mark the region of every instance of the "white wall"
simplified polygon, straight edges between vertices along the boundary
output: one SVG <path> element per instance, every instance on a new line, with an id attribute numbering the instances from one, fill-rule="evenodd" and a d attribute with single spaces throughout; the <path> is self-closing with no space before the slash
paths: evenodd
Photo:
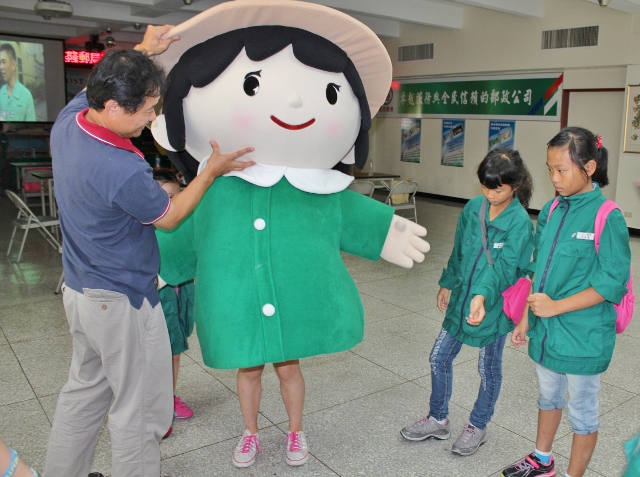
<path id="1" fill-rule="evenodd" d="M 564 72 L 564 89 L 596 89 L 625 88 L 627 84 L 640 84 L 640 66 L 628 66 L 634 62 L 640 63 L 640 17 L 596 5 L 582 0 L 545 0 L 543 18 L 523 18 L 479 8 L 465 8 L 464 29 L 450 30 L 411 24 L 402 24 L 400 39 L 383 40 L 392 60 L 395 78 L 435 78 L 453 76 L 520 74 L 556 71 Z M 422 119 L 422 154 L 420 164 L 400 162 L 400 119 L 375 118 L 372 125 L 370 154 L 376 171 L 395 173 L 418 180 L 421 192 L 468 199 L 480 193 L 475 170 L 488 148 L 488 120 L 466 120 L 465 143 L 465 167 L 459 168 L 440 165 L 442 119 Z M 535 189 L 530 207 L 538 209 L 555 194 L 546 171 L 546 144 L 560 129 L 560 122 L 532 121 L 516 121 L 515 148 L 519 150 L 533 176 Z M 617 174 L 613 179 L 609 192 L 623 208 L 638 210 L 627 222 L 630 227 L 640 228 L 639 196 L 635 187 L 626 177 L 640 178 L 640 154 L 624 154 L 620 152 Z M 587 26 L 600 25 L 599 47 L 540 50 L 541 30 Z M 397 47 L 426 42 L 435 42 L 435 56 L 433 60 L 397 62 Z M 601 115 L 609 114 L 616 131 L 622 131 L 622 112 L 603 112 L 596 109 L 579 111 L 584 124 L 605 120 Z"/>
<path id="2" fill-rule="evenodd" d="M 373 121 L 372 136 L 376 141 L 374 160 L 375 171 L 398 174 L 403 178 L 412 178 L 419 181 L 419 191 L 451 197 L 468 199 L 481 193 L 475 169 L 487 153 L 489 120 L 466 120 L 465 129 L 465 167 L 453 167 L 441 165 L 442 119 L 423 119 L 421 137 L 421 163 L 400 162 L 399 158 L 400 144 L 400 119 L 377 119 Z M 549 182 L 546 167 L 546 142 L 558 132 L 559 126 L 557 122 L 540 121 L 519 121 L 516 125 L 515 148 L 519 150 L 533 177 L 535 189 L 530 208 L 539 209 L 554 195 L 554 189 Z M 539 141 L 542 136 L 547 141 Z"/>

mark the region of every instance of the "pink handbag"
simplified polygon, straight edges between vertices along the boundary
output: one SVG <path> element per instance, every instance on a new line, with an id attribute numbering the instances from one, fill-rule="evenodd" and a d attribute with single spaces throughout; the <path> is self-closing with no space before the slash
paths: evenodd
<path id="1" fill-rule="evenodd" d="M 527 301 L 529 295 L 531 290 L 531 283 L 529 279 L 524 277 L 518 279 L 515 284 L 506 289 L 502 294 L 504 298 L 503 305 L 503 310 L 508 318 L 510 318 L 517 325 L 521 321 Z"/>
<path id="2" fill-rule="evenodd" d="M 517 325 L 521 320 L 531 288 L 531 281 L 527 278 L 523 277 L 518 279 L 516 283 L 507 288 L 502 294 L 503 298 L 503 310 L 506 316 L 513 321 Z M 490 254 L 487 243 L 487 237 L 485 217 L 487 201 L 485 199 L 480 207 L 479 218 L 483 248 L 490 266 L 495 262 Z"/>

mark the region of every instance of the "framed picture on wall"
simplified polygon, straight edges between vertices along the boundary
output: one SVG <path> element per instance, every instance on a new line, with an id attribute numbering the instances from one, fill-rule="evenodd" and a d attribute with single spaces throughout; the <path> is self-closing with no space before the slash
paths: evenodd
<path id="1" fill-rule="evenodd" d="M 624 140 L 623 145 L 623 152 L 640 153 L 640 85 L 628 85 L 627 88 L 625 126 Z"/>

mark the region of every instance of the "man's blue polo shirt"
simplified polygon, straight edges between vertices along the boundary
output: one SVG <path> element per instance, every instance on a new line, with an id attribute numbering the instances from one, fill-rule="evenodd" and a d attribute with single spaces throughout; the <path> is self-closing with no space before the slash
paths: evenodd
<path id="1" fill-rule="evenodd" d="M 107 129 L 89 122 L 85 118 L 88 105 L 85 92 L 81 92 L 60 113 L 51 131 L 51 147 L 56 199 L 58 204 L 63 240 L 63 263 L 66 286 L 80 293 L 86 288 L 110 290 L 126 294 L 132 306 L 139 309 L 145 297 L 154 308 L 159 300 L 154 280 L 159 270 L 159 253 L 153 223 L 165 215 L 170 204 L 168 195 L 153 178 L 151 168 L 140 151 L 132 145 L 131 141 L 120 137 Z"/>

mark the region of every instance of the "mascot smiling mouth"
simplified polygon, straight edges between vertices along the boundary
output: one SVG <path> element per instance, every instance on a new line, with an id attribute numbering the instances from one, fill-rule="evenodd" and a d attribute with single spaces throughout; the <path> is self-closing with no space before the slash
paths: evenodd
<path id="1" fill-rule="evenodd" d="M 284 122 L 280 120 L 276 117 L 272 115 L 270 117 L 273 122 L 282 127 L 289 130 L 300 130 L 305 128 L 311 125 L 315 122 L 315 118 L 314 118 L 309 121 L 308 122 L 297 125 L 292 125 Z"/>

